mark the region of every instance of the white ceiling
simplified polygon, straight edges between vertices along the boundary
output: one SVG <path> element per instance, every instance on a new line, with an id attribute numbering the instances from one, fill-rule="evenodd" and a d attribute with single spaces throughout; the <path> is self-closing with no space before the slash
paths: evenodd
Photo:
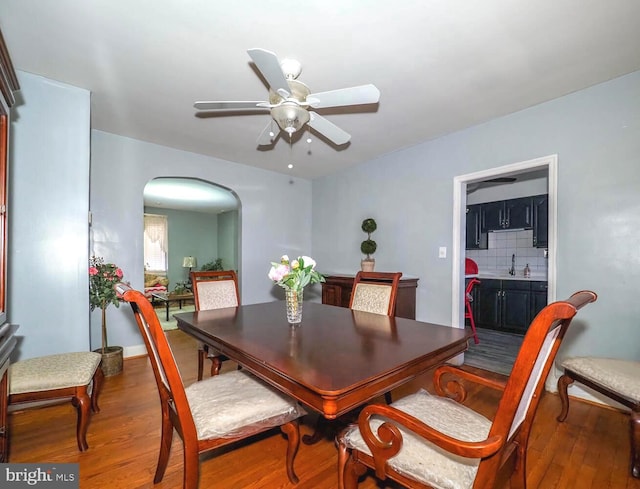
<path id="1" fill-rule="evenodd" d="M 92 128 L 301 177 L 318 177 L 439 136 L 558 97 L 640 69 L 640 0 L 409 0 L 394 2 L 387 0 L 310 0 L 298 2 L 275 0 L 215 1 L 203 0 L 0 0 L 0 25 L 16 68 L 91 90 Z M 313 143 L 306 143 L 307 134 L 291 146 L 281 137 L 271 150 L 259 150 L 255 141 L 269 119 L 268 114 L 197 117 L 192 103 L 197 100 L 266 100 L 267 90 L 245 51 L 256 46 L 275 52 L 279 58 L 295 58 L 303 64 L 301 79 L 315 92 L 372 83 L 382 91 L 379 106 L 362 113 L 350 108 L 323 112 L 327 118 L 353 136 L 345 148 L 335 148 L 312 135 Z"/>

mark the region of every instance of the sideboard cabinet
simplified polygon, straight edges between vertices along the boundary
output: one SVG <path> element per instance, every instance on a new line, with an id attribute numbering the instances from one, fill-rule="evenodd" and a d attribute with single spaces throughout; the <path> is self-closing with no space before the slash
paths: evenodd
<path id="1" fill-rule="evenodd" d="M 348 308 L 349 306 L 355 275 L 325 275 L 326 282 L 322 283 L 322 303 L 342 307 Z M 396 305 L 395 316 L 404 318 L 415 319 L 416 311 L 416 293 L 418 278 L 406 277 L 402 277 L 399 284 L 396 300 Z"/>

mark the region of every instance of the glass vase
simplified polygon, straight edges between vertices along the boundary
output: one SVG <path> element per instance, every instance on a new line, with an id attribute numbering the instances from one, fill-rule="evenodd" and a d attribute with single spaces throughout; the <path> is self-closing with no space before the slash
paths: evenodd
<path id="1" fill-rule="evenodd" d="M 302 317 L 303 295 L 303 291 L 297 291 L 290 289 L 286 289 L 285 294 L 286 310 L 288 323 L 292 325 L 297 325 L 301 323 Z"/>

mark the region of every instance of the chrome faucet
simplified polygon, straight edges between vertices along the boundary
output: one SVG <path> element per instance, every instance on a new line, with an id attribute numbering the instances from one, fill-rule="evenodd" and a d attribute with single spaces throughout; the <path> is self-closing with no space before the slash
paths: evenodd
<path id="1" fill-rule="evenodd" d="M 515 276 L 515 254 L 512 254 L 512 262 L 511 267 L 508 271 L 509 275 L 514 276 Z"/>

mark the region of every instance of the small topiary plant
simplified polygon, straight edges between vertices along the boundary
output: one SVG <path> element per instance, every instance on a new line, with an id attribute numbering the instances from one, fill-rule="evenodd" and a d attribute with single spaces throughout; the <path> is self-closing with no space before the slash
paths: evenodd
<path id="1" fill-rule="evenodd" d="M 371 239 L 371 235 L 377 228 L 377 224 L 373 218 L 366 218 L 362 223 L 361 227 L 364 232 L 368 235 L 367 239 L 361 243 L 361 252 L 367 256 L 366 259 L 368 261 L 372 261 L 371 255 L 376 251 L 377 247 L 377 243 Z"/>

